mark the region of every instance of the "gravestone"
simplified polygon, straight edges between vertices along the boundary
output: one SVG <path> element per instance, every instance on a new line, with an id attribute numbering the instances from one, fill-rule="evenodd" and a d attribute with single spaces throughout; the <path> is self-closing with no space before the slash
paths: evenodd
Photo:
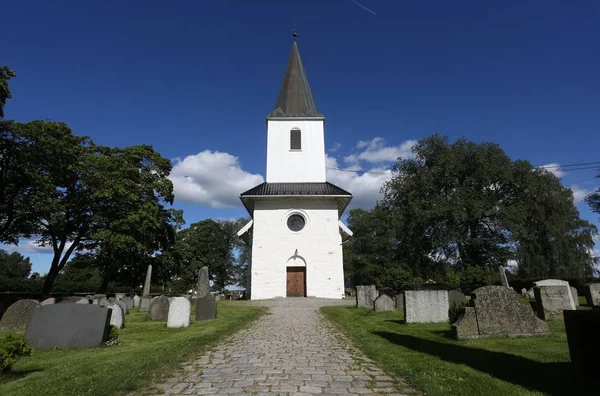
<path id="1" fill-rule="evenodd" d="M 40 307 L 34 311 L 26 331 L 26 337 L 29 343 L 36 349 L 71 348 L 77 348 L 96 347 L 101 345 L 108 339 L 110 332 L 110 310 L 97 305 L 65 304 L 54 304 Z"/>
<path id="2" fill-rule="evenodd" d="M 39 304 L 43 306 L 45 305 L 54 304 L 56 303 L 56 299 L 54 298 L 48 298 L 44 300 Z"/>
<path id="3" fill-rule="evenodd" d="M 357 308 L 364 308 L 373 309 L 373 304 L 378 295 L 377 294 L 376 285 L 360 285 L 356 287 L 356 304 Z"/>
<path id="4" fill-rule="evenodd" d="M 134 295 L 133 300 L 133 307 L 135 308 L 139 308 L 140 304 L 140 297 L 138 295 Z"/>
<path id="5" fill-rule="evenodd" d="M 198 275 L 197 290 L 196 290 L 198 298 L 203 298 L 210 294 L 210 282 L 208 268 L 206 265 L 198 270 Z"/>
<path id="6" fill-rule="evenodd" d="M 119 306 L 122 311 L 123 315 L 124 315 L 128 314 L 128 310 L 126 304 L 122 301 L 115 298 L 109 298 L 107 301 L 107 305 L 110 304 L 115 304 Z"/>
<path id="7" fill-rule="evenodd" d="M 593 307 L 595 307 L 600 306 L 600 283 L 593 283 L 585 286 L 585 295 L 586 301 L 588 306 Z"/>
<path id="8" fill-rule="evenodd" d="M 102 306 L 106 305 L 107 300 L 107 296 L 104 294 L 97 294 L 93 296 L 93 304 L 96 304 Z"/>
<path id="9" fill-rule="evenodd" d="M 564 320 L 568 343 L 571 362 L 575 367 L 575 372 L 580 372 L 585 376 L 591 376 L 598 380 L 598 358 L 600 355 L 600 339 L 598 336 L 600 333 L 600 310 L 580 310 L 578 311 L 564 311 Z"/>
<path id="10" fill-rule="evenodd" d="M 167 325 L 168 328 L 173 328 L 186 327 L 190 326 L 191 305 L 190 301 L 184 297 L 175 297 L 170 303 L 168 312 Z"/>
<path id="11" fill-rule="evenodd" d="M 523 288 L 521 290 L 521 294 L 523 297 L 527 297 L 527 289 Z"/>
<path id="12" fill-rule="evenodd" d="M 118 300 L 120 300 L 125 297 L 126 293 L 115 293 L 115 298 Z"/>
<path id="13" fill-rule="evenodd" d="M 0 329 L 25 329 L 27 326 L 33 313 L 41 305 L 37 300 L 27 299 L 16 301 L 16 302 L 9 306 L 0 321 Z M 57 304 L 49 304 L 53 306 Z"/>
<path id="14" fill-rule="evenodd" d="M 554 316 L 563 314 L 563 310 L 574 310 L 575 308 L 572 300 L 570 287 L 561 285 L 556 286 L 538 286 L 534 287 L 537 314 L 539 318 L 546 320 L 550 319 Z"/>
<path id="15" fill-rule="evenodd" d="M 111 310 L 110 325 L 114 326 L 119 329 L 123 328 L 125 325 L 125 317 L 123 313 L 122 309 L 118 304 L 114 303 L 108 303 L 105 307 Z"/>
<path id="16" fill-rule="evenodd" d="M 132 309 L 134 306 L 134 299 L 128 296 L 124 296 L 120 301 L 122 301 L 126 306 L 128 310 Z"/>
<path id="17" fill-rule="evenodd" d="M 449 318 L 448 314 L 449 308 L 448 295 L 448 291 L 444 290 L 416 290 L 408 291 L 404 291 L 404 315 L 405 323 L 438 323 L 447 322 Z"/>
<path id="18" fill-rule="evenodd" d="M 531 300 L 533 300 L 535 297 L 533 287 L 532 287 L 527 290 L 527 297 Z"/>
<path id="19" fill-rule="evenodd" d="M 140 300 L 139 310 L 142 311 L 147 311 L 151 303 L 152 298 L 149 296 L 142 296 Z"/>
<path id="20" fill-rule="evenodd" d="M 570 286 L 571 292 L 572 297 L 573 295 L 574 302 L 576 307 L 580 305 L 579 302 L 579 298 L 577 288 Z"/>
<path id="21" fill-rule="evenodd" d="M 500 281 L 502 286 L 508 288 L 510 287 L 506 276 L 506 269 L 502 266 L 500 266 L 499 269 Z"/>
<path id="22" fill-rule="evenodd" d="M 155 299 L 150 305 L 148 309 L 147 319 L 153 321 L 167 321 L 168 317 L 169 307 L 169 299 L 165 296 L 160 296 Z"/>
<path id="23" fill-rule="evenodd" d="M 395 298 L 396 308 L 404 309 L 404 294 L 402 293 L 398 294 L 397 294 Z"/>
<path id="24" fill-rule="evenodd" d="M 86 298 L 82 298 L 80 299 L 74 303 L 78 304 L 89 304 L 89 300 Z"/>
<path id="25" fill-rule="evenodd" d="M 464 304 L 465 300 L 465 295 L 461 292 L 457 290 L 451 290 L 448 292 L 448 296 L 449 304 L 451 305 L 453 304 L 462 306 Z"/>
<path id="26" fill-rule="evenodd" d="M 392 298 L 385 294 L 381 295 L 375 299 L 374 304 L 374 311 L 377 312 L 389 312 L 394 311 L 395 307 L 395 302 Z"/>
<path id="27" fill-rule="evenodd" d="M 574 310 L 576 308 L 573 296 L 572 297 L 570 286 L 568 282 L 566 281 L 554 279 L 545 279 L 547 280 L 543 280 L 535 282 L 534 283 L 534 287 L 539 286 L 562 286 L 566 288 L 569 299 L 570 309 Z M 535 289 L 534 291 L 534 296 L 535 294 Z M 537 295 L 535 298 L 537 299 Z"/>
<path id="28" fill-rule="evenodd" d="M 469 306 L 452 326 L 454 336 L 460 339 L 511 336 L 526 336 L 548 334 L 549 332 L 547 324 L 536 316 L 531 307 L 521 304 L 518 299 L 518 295 L 508 288 L 501 286 L 484 286 L 473 291 Z"/>
<path id="29" fill-rule="evenodd" d="M 151 279 L 152 269 L 152 265 L 148 265 L 147 270 L 143 291 L 143 296 L 149 296 L 150 292 Z"/>
<path id="30" fill-rule="evenodd" d="M 202 298 L 198 298 L 196 302 L 196 320 L 209 320 L 216 319 L 217 315 L 217 307 L 216 302 L 213 296 L 209 292 L 209 294 Z"/>

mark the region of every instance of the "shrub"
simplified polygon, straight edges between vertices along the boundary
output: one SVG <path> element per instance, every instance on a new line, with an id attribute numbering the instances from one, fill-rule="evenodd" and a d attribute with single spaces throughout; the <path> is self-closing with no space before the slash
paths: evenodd
<path id="1" fill-rule="evenodd" d="M 27 342 L 24 336 L 19 334 L 10 334 L 0 340 L 0 372 L 9 371 L 19 358 L 27 356 L 30 356 L 33 350 L 31 346 Z"/>

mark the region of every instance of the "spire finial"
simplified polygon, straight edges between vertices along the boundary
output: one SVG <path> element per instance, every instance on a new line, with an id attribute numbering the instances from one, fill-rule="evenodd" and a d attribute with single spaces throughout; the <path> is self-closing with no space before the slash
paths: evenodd
<path id="1" fill-rule="evenodd" d="M 293 37 L 294 41 L 297 41 L 298 33 L 297 35 L 295 24 L 292 30 L 293 33 Z"/>

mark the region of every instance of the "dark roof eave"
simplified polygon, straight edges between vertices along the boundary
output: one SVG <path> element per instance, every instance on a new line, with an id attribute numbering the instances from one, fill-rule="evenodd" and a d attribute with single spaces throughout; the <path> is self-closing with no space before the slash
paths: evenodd
<path id="1" fill-rule="evenodd" d="M 327 118 L 324 116 L 273 116 L 269 114 L 269 115 L 266 116 L 266 120 L 271 120 L 273 121 L 280 120 L 284 121 L 313 120 L 317 121 L 321 120 L 323 121 Z"/>

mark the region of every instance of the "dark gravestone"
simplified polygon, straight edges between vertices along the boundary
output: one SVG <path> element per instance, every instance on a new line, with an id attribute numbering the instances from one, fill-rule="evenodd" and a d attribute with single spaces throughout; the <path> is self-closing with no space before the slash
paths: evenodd
<path id="1" fill-rule="evenodd" d="M 402 293 L 398 294 L 397 294 L 395 298 L 396 308 L 404 309 L 404 294 Z"/>
<path id="2" fill-rule="evenodd" d="M 457 290 L 450 290 L 448 293 L 449 304 L 452 305 L 454 304 L 462 306 L 464 304 L 465 300 L 465 295 L 461 292 Z"/>
<path id="3" fill-rule="evenodd" d="M 531 308 L 519 302 L 518 295 L 508 288 L 501 286 L 484 286 L 473 291 L 470 305 L 452 327 L 456 338 L 472 338 L 502 336 L 526 336 L 549 334 L 548 325 L 536 316 Z"/>
<path id="4" fill-rule="evenodd" d="M 121 299 L 121 300 L 126 306 L 128 310 L 133 309 L 134 305 L 134 301 L 133 298 L 127 296 L 122 298 Z"/>
<path id="5" fill-rule="evenodd" d="M 41 305 L 37 300 L 25 299 L 16 302 L 9 306 L 0 321 L 0 329 L 25 329 L 29 322 L 33 312 Z"/>
<path id="6" fill-rule="evenodd" d="M 71 348 L 83 348 L 100 346 L 108 339 L 110 332 L 110 322 L 111 310 L 97 305 L 71 304 L 55 304 L 41 307 L 35 310 L 26 331 L 26 337 L 29 343 L 36 349 Z"/>
<path id="7" fill-rule="evenodd" d="M 574 366 L 576 372 L 581 373 L 583 378 L 599 380 L 597 368 L 598 366 L 598 358 L 600 355 L 600 339 L 598 336 L 600 333 L 600 311 L 596 310 L 576 311 L 568 310 L 564 312 L 564 320 L 568 343 L 571 361 Z"/>
<path id="8" fill-rule="evenodd" d="M 167 321 L 168 317 L 169 305 L 169 299 L 165 296 L 160 296 L 153 301 L 150 305 L 148 309 L 147 319 L 153 321 Z"/>
<path id="9" fill-rule="evenodd" d="M 356 287 L 356 308 L 364 308 L 373 309 L 373 305 L 374 301 L 378 296 L 377 290 L 375 285 L 360 285 Z"/>
<path id="10" fill-rule="evenodd" d="M 196 304 L 196 320 L 207 320 L 216 319 L 217 315 L 217 307 L 216 302 L 214 298 L 211 294 L 209 294 L 202 298 L 197 299 Z"/>

